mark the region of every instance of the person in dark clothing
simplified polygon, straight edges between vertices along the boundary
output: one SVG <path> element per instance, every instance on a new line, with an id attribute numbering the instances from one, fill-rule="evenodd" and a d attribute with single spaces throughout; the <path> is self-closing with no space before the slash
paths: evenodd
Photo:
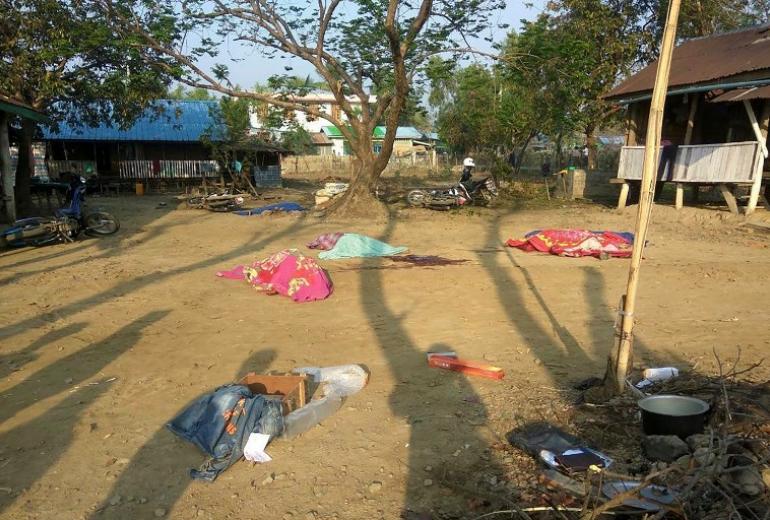
<path id="1" fill-rule="evenodd" d="M 474 182 L 472 178 L 475 165 L 474 159 L 470 157 L 466 157 L 463 162 L 463 168 L 462 175 L 460 180 L 460 184 L 464 186 L 466 190 L 470 193 L 473 191 L 474 186 Z"/>
<path id="2" fill-rule="evenodd" d="M 66 172 L 61 175 L 62 179 L 66 179 L 68 183 L 68 187 L 65 200 L 65 205 L 69 206 L 72 202 L 72 198 L 77 188 L 85 184 L 85 180 L 80 175 L 73 172 Z M 83 201 L 85 197 L 81 194 Z"/>
<path id="3" fill-rule="evenodd" d="M 473 169 L 475 168 L 475 163 L 473 158 L 468 157 L 463 160 L 463 169 L 461 178 L 460 182 L 464 184 L 472 180 Z"/>
<path id="4" fill-rule="evenodd" d="M 516 167 L 516 156 L 514 151 L 511 151 L 508 157 L 507 161 L 510 167 L 515 171 Z"/>
<path id="5" fill-rule="evenodd" d="M 542 163 L 541 168 L 541 174 L 543 177 L 547 177 L 551 175 L 551 166 L 550 161 L 547 159 Z"/>

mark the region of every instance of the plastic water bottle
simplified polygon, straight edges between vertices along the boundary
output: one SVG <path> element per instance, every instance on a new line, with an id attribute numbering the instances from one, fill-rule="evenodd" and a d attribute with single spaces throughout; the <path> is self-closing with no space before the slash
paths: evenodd
<path id="1" fill-rule="evenodd" d="M 678 376 L 679 372 L 677 368 L 673 367 L 664 367 L 660 368 L 651 368 L 643 370 L 643 377 L 648 380 L 653 382 L 660 381 L 664 381 Z"/>

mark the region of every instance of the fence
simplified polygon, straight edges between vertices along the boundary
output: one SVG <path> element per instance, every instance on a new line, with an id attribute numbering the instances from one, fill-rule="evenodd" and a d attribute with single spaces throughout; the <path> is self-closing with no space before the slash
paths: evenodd
<path id="1" fill-rule="evenodd" d="M 304 173 L 349 174 L 352 170 L 354 156 L 316 155 L 287 156 L 283 161 L 284 174 L 291 176 L 300 176 Z M 433 158 L 431 152 L 419 152 L 400 156 L 392 155 L 386 168 L 386 172 L 414 166 L 425 167 L 431 167 Z M 436 154 L 434 167 L 443 167 L 450 164 L 447 154 Z"/>
<path id="2" fill-rule="evenodd" d="M 747 142 L 678 146 L 672 161 L 663 161 L 666 166 L 659 174 L 659 179 L 678 182 L 723 183 L 752 183 L 758 171 L 758 161 L 764 161 L 758 141 Z M 617 178 L 629 180 L 641 180 L 644 152 L 644 146 L 624 146 L 621 151 Z"/>
<path id="3" fill-rule="evenodd" d="M 260 187 L 282 187 L 281 172 L 281 165 L 270 165 L 272 166 L 253 167 L 251 171 L 255 186 Z"/>
<path id="4" fill-rule="evenodd" d="M 95 161 L 73 160 L 66 161 L 64 160 L 49 160 L 47 163 L 48 176 L 55 179 L 60 178 L 63 173 L 70 172 L 78 175 L 85 176 L 97 174 L 97 166 Z"/>
<path id="5" fill-rule="evenodd" d="M 130 179 L 183 179 L 209 177 L 215 177 L 219 175 L 219 167 L 216 161 L 208 160 L 163 160 L 159 161 L 145 160 L 133 160 L 131 161 L 119 161 L 119 167 L 120 177 Z"/>

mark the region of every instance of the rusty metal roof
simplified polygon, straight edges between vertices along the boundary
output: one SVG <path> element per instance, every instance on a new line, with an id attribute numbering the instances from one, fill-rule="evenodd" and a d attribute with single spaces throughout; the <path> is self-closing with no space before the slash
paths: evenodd
<path id="1" fill-rule="evenodd" d="M 724 102 L 737 102 L 746 100 L 747 101 L 757 99 L 770 99 L 770 86 L 763 87 L 758 87 L 741 89 L 737 89 L 715 93 L 716 97 L 709 99 L 709 102 L 717 103 Z"/>
<path id="2" fill-rule="evenodd" d="M 313 145 L 333 145 L 332 141 L 322 132 L 312 133 L 310 134 Z"/>
<path id="3" fill-rule="evenodd" d="M 770 26 L 765 25 L 760 27 L 689 40 L 676 47 L 673 54 L 668 88 L 678 90 L 672 87 L 680 87 L 712 84 L 718 81 L 753 72 L 759 73 L 753 80 L 764 80 L 770 84 Z M 651 93 L 655 80 L 657 60 L 620 84 L 607 94 L 605 98 L 615 100 Z"/>

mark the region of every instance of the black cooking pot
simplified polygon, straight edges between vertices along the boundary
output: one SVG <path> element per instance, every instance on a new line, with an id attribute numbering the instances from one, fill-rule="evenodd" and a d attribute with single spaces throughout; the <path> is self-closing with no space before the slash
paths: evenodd
<path id="1" fill-rule="evenodd" d="M 706 417 L 710 407 L 706 402 L 692 397 L 672 395 L 656 395 L 641 399 L 638 404 L 641 410 L 643 431 L 647 435 L 676 435 L 683 439 L 703 431 Z"/>

